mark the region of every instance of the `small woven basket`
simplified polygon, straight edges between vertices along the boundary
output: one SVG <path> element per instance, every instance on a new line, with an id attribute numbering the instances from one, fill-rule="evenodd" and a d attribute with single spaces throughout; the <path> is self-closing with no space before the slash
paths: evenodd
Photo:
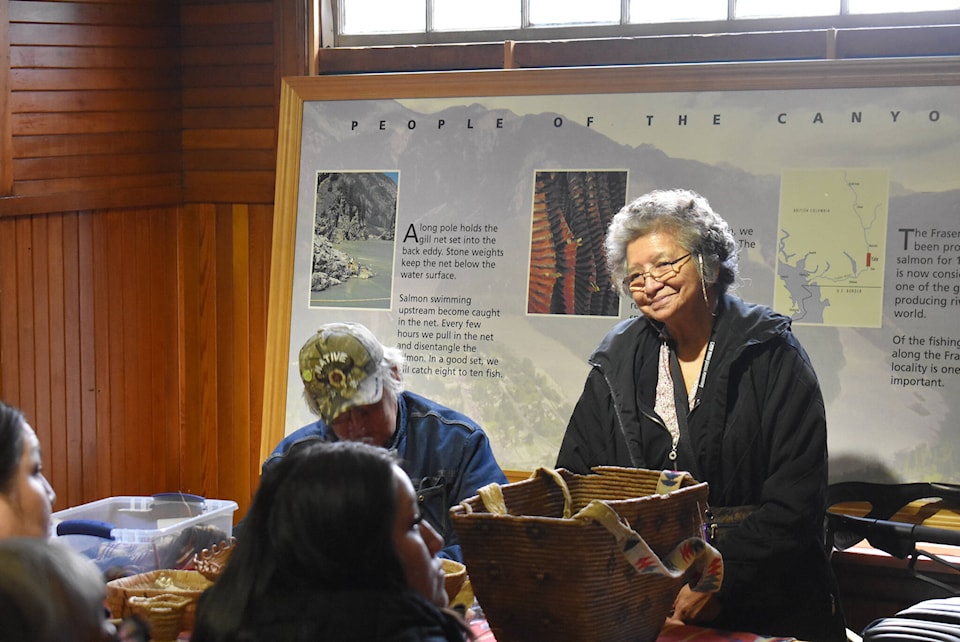
<path id="1" fill-rule="evenodd" d="M 448 602 L 452 605 L 467 579 L 466 566 L 456 561 L 448 559 L 443 559 L 442 561 L 445 578 L 445 589 L 448 596 Z"/>
<path id="2" fill-rule="evenodd" d="M 213 583 L 195 570 L 157 570 L 114 580 L 107 583 L 107 593 L 106 602 L 113 618 L 123 618 L 133 614 L 129 603 L 130 597 L 153 597 L 165 594 L 171 594 L 189 599 L 183 610 L 182 630 L 189 630 L 193 628 L 197 601 L 201 593 Z"/>
<path id="3" fill-rule="evenodd" d="M 137 615 L 147 622 L 150 628 L 150 636 L 151 642 L 175 642 L 182 631 L 187 628 L 183 623 L 186 608 L 191 604 L 191 599 L 182 595 L 166 593 L 147 597 L 133 595 L 128 600 L 128 606 L 131 612 Z"/>
<path id="4" fill-rule="evenodd" d="M 204 576 L 208 581 L 214 582 L 218 579 L 231 555 L 236 541 L 232 536 L 230 539 L 203 549 L 196 554 L 193 559 L 193 568 Z"/>
<path id="5" fill-rule="evenodd" d="M 602 525 L 591 520 L 564 518 L 565 490 L 550 475 L 535 475 L 529 479 L 500 487 L 508 514 L 500 515 L 488 512 L 478 495 L 450 510 L 473 588 L 498 642 L 527 642 L 540 639 L 588 640 L 645 642 L 655 640 L 685 579 L 637 572 L 626 560 L 613 535 Z M 678 489 L 663 495 L 657 494 L 660 471 L 599 466 L 592 475 L 579 475 L 560 469 L 558 477 L 569 491 L 571 513 L 575 513 L 594 500 L 604 500 L 640 535 L 657 556 L 665 556 L 684 539 L 703 536 L 703 514 L 707 507 L 708 486 L 686 476 Z"/>

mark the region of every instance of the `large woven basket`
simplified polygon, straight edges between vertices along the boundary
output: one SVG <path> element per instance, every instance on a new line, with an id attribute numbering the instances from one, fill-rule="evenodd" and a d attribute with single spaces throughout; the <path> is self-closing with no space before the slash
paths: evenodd
<path id="1" fill-rule="evenodd" d="M 508 514 L 498 515 L 487 511 L 479 495 L 450 510 L 476 597 L 487 618 L 498 642 L 524 642 L 549 639 L 645 642 L 655 640 L 685 579 L 639 573 L 627 563 L 613 535 L 601 524 L 588 520 L 562 518 L 565 502 L 563 488 L 549 475 L 536 475 L 526 480 L 501 487 Z M 684 539 L 703 536 L 703 514 L 707 506 L 708 486 L 686 476 L 679 489 L 662 495 L 656 494 L 660 471 L 601 466 L 592 475 L 577 475 L 565 470 L 557 471 L 569 490 L 572 512 L 577 512 L 592 500 L 604 500 L 636 531 L 659 557 L 669 554 Z"/>

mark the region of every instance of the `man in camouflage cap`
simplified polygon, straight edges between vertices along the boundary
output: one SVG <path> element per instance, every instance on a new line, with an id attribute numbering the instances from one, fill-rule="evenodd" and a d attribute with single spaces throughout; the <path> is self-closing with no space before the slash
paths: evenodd
<path id="1" fill-rule="evenodd" d="M 333 323 L 324 326 L 304 344 L 299 353 L 299 368 L 304 387 L 304 398 L 310 410 L 333 428 L 340 440 L 363 441 L 383 447 L 394 431 L 395 416 L 388 417 L 386 421 L 370 422 L 369 413 L 376 409 L 370 408 L 365 412 L 347 412 L 351 409 L 375 405 L 383 399 L 384 376 L 389 379 L 393 374 L 385 360 L 384 347 L 365 326 L 353 323 Z M 382 409 L 392 416 L 393 403 Z M 363 417 L 367 421 L 355 421 Z"/>
<path id="2" fill-rule="evenodd" d="M 462 414 L 426 398 L 404 390 L 401 374 L 404 360 L 403 352 L 397 348 L 384 346 L 365 326 L 357 323 L 331 323 L 323 326 L 305 342 L 299 353 L 299 367 L 307 406 L 320 419 L 283 438 L 263 466 L 284 454 L 291 444 L 305 438 L 360 441 L 397 451 L 401 464 L 416 488 L 423 516 L 444 537 L 446 544 L 440 555 L 459 561 L 463 560 L 448 512 L 450 507 L 476 494 L 478 488 L 493 482 L 504 484 L 507 480 L 495 459 L 488 438 L 477 423 Z"/>

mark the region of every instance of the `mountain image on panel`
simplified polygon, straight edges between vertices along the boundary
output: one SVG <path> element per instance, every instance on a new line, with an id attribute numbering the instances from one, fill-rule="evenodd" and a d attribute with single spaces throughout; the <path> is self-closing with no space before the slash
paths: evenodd
<path id="1" fill-rule="evenodd" d="M 358 242 L 374 240 L 394 241 L 397 206 L 397 181 L 385 172 L 318 172 L 317 176 L 310 287 L 312 292 L 320 292 L 343 283 L 351 278 L 368 279 L 376 274 L 376 270 L 351 254 L 334 246 L 346 242 Z"/>

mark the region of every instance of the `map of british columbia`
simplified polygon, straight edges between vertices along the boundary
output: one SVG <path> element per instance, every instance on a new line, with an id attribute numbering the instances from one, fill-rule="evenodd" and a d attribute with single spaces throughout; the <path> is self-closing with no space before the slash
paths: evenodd
<path id="1" fill-rule="evenodd" d="M 883 270 L 888 209 L 888 173 L 886 169 L 832 169 L 787 169 L 782 172 L 779 212 L 779 230 L 774 308 L 800 324 L 879 328 L 882 322 Z"/>

